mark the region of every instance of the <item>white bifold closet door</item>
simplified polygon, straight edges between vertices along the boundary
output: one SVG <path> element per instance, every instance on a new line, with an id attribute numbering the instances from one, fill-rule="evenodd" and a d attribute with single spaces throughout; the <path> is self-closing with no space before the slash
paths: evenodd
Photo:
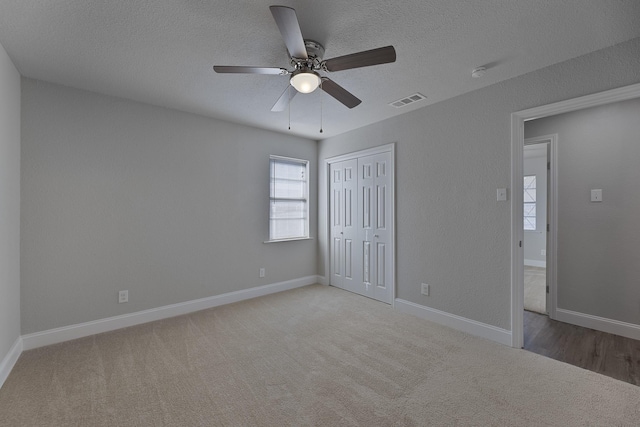
<path id="1" fill-rule="evenodd" d="M 393 166 L 391 162 L 391 153 L 387 152 L 334 163 L 330 165 L 331 219 L 331 285 L 388 303 L 392 302 L 393 295 L 392 240 L 392 222 L 391 207 Z"/>
<path id="2" fill-rule="evenodd" d="M 331 203 L 331 284 L 335 286 L 355 293 L 361 281 L 361 271 L 357 267 L 358 259 L 362 256 L 358 253 L 360 248 L 356 241 L 358 237 L 357 226 L 357 216 L 358 212 L 357 205 L 357 160 L 353 159 L 332 164 L 330 168 L 331 178 Z"/>

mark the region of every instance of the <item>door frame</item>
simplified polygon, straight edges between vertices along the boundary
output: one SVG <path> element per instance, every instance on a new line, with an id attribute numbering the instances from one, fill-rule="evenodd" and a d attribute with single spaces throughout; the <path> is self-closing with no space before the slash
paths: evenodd
<path id="1" fill-rule="evenodd" d="M 557 162 L 556 164 L 558 134 L 552 134 L 524 139 L 523 150 L 525 145 L 548 144 L 547 155 L 548 168 L 547 177 L 546 218 L 545 230 L 546 236 L 546 281 L 549 288 L 546 300 L 546 308 L 549 318 L 556 319 L 557 299 L 557 226 L 557 174 Z M 523 249 L 524 247 L 524 230 L 523 232 Z M 524 293 L 523 295 L 523 310 L 524 308 Z"/>
<path id="2" fill-rule="evenodd" d="M 392 170 L 390 190 L 391 216 L 390 220 L 391 224 L 390 243 L 392 253 L 391 256 L 391 274 L 392 282 L 391 287 L 392 291 L 391 306 L 395 308 L 396 290 L 396 238 L 395 205 L 396 199 L 395 195 L 396 191 L 395 184 L 395 143 L 390 143 L 384 145 L 331 157 L 324 160 L 324 168 L 326 172 L 326 192 L 324 196 L 326 201 L 326 241 L 330 243 L 326 245 L 325 254 L 325 262 L 324 271 L 329 272 L 326 284 L 331 285 L 331 225 L 330 221 L 331 209 L 331 184 L 330 167 L 332 163 L 355 159 L 371 155 L 386 153 L 390 153 L 391 160 L 390 162 Z"/>
<path id="3" fill-rule="evenodd" d="M 623 87 L 546 105 L 516 112 L 511 114 L 511 187 L 512 191 L 511 204 L 511 346 L 517 348 L 522 348 L 524 341 L 523 297 L 524 283 L 523 269 L 524 265 L 524 253 L 522 245 L 524 236 L 523 225 L 523 179 L 524 123 L 527 121 L 592 107 L 628 100 L 640 97 L 640 83 Z"/>

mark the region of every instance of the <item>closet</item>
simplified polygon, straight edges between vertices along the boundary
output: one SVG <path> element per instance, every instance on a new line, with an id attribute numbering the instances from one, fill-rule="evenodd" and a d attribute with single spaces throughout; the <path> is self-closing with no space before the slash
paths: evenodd
<path id="1" fill-rule="evenodd" d="M 393 230 L 394 183 L 393 144 L 377 150 L 369 150 L 329 161 L 330 256 L 331 272 L 330 284 L 334 286 L 391 304 L 394 297 L 394 259 Z"/>

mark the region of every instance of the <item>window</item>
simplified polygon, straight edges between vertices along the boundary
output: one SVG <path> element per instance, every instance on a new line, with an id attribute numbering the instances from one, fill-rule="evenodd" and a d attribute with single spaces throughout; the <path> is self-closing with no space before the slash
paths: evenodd
<path id="1" fill-rule="evenodd" d="M 309 238 L 308 201 L 308 161 L 275 156 L 270 156 L 270 230 L 269 241 L 293 239 Z"/>
<path id="2" fill-rule="evenodd" d="M 536 230 L 536 175 L 531 175 L 529 176 L 524 176 L 524 193 L 523 197 L 524 203 L 524 230 Z"/>

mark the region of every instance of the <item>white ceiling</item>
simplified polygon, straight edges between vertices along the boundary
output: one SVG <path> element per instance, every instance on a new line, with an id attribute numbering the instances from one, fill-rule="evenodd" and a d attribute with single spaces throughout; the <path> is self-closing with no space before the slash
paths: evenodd
<path id="1" fill-rule="evenodd" d="M 288 84 L 287 76 L 214 74 L 212 65 L 236 65 L 288 67 L 288 54 L 268 7 L 271 3 L 295 7 L 304 37 L 322 43 L 326 49 L 325 59 L 392 44 L 398 53 L 396 63 L 332 73 L 328 76 L 361 99 L 363 103 L 351 111 L 327 95 L 322 96 L 324 133 L 320 134 L 320 91 L 295 97 L 291 105 L 291 133 L 317 139 L 329 137 L 559 62 L 640 36 L 640 0 L 409 0 L 405 1 L 373 0 L 271 1 L 249 0 L 0 0 L 0 41 L 22 75 L 33 78 L 287 133 L 288 112 L 273 113 L 269 110 Z M 398 110 L 388 103 L 418 92 L 429 98 Z M 472 80 L 470 70 L 484 64 L 489 70 L 484 77 Z"/>

